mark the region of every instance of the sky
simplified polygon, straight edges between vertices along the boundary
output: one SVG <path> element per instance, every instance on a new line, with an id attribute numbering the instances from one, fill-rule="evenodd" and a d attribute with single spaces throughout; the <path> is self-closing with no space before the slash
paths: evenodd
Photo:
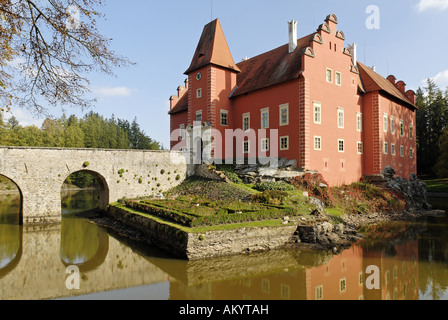
<path id="1" fill-rule="evenodd" d="M 169 115 L 169 97 L 175 94 L 186 78 L 185 72 L 189 66 L 204 26 L 212 20 L 219 18 L 235 61 L 239 62 L 245 57 L 253 57 L 276 48 L 289 42 L 287 21 L 298 20 L 298 38 L 313 33 L 331 12 L 338 17 L 338 29 L 344 32 L 346 39 L 345 46 L 356 42 L 358 46 L 358 60 L 369 66 L 375 66 L 378 73 L 385 77 L 392 74 L 407 84 L 407 88 L 415 90 L 424 86 L 428 78 L 432 78 L 441 89 L 448 88 L 448 46 L 446 24 L 448 17 L 448 0 L 277 0 L 167 0 L 163 1 L 143 0 L 106 0 L 98 11 L 105 14 L 106 18 L 97 22 L 100 30 L 107 38 L 112 38 L 111 49 L 133 61 L 136 65 L 114 70 L 114 77 L 97 74 L 89 74 L 92 96 L 99 99 L 93 110 L 107 118 L 114 117 L 131 121 L 136 118 L 142 130 L 153 139 L 168 147 L 170 138 Z M 33 118 L 27 110 L 12 107 L 12 113 L 24 126 L 31 125 L 41 126 L 44 118 Z M 66 114 L 81 117 L 88 111 L 83 113 L 76 107 L 64 109 Z M 62 115 L 61 108 L 48 106 L 54 118 Z"/>

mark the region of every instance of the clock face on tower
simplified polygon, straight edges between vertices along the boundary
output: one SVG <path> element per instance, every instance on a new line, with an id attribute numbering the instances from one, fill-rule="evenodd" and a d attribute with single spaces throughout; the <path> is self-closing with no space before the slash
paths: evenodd
<path id="1" fill-rule="evenodd" d="M 198 74 L 197 72 L 196 79 L 197 80 L 199 81 L 202 77 L 202 76 L 200 72 Z"/>

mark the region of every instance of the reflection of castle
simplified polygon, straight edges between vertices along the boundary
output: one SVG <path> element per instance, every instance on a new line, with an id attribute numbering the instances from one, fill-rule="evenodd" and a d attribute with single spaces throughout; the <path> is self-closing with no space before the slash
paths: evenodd
<path id="1" fill-rule="evenodd" d="M 418 243 L 416 241 L 392 246 L 394 257 L 389 257 L 387 252 L 381 253 L 370 253 L 359 246 L 355 246 L 334 257 L 329 261 L 318 266 L 302 266 L 288 272 L 284 270 L 277 273 L 251 277 L 240 280 L 215 282 L 188 286 L 178 281 L 172 281 L 170 285 L 170 298 L 174 300 L 196 299 L 215 300 L 363 300 L 383 300 L 387 299 L 398 300 L 418 300 Z M 365 269 L 371 265 L 379 266 L 381 286 L 380 290 L 368 290 L 365 285 L 366 279 Z"/>

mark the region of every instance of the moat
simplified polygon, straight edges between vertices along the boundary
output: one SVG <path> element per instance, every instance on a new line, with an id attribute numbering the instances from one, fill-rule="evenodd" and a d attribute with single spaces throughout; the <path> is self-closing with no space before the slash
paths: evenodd
<path id="1" fill-rule="evenodd" d="M 339 300 L 429 300 L 448 299 L 448 217 L 430 217 L 412 224 L 394 224 L 382 230 L 392 230 L 399 236 L 387 241 L 365 240 L 338 254 L 321 251 L 292 249 L 195 261 L 180 260 L 162 251 L 133 242 L 73 215 L 94 206 L 97 199 L 95 191 L 66 191 L 64 195 L 62 224 L 42 227 L 24 227 L 14 224 L 15 199 L 11 196 L 2 195 L 2 204 L 9 204 L 9 217 L 0 227 L 0 300 L 94 299 L 173 300 Z M 379 290 L 369 290 L 366 286 L 366 269 L 371 265 L 379 267 L 381 285 Z M 76 265 L 80 271 L 80 290 L 67 289 L 67 267 Z M 3 205 L 2 216 L 8 216 Z"/>

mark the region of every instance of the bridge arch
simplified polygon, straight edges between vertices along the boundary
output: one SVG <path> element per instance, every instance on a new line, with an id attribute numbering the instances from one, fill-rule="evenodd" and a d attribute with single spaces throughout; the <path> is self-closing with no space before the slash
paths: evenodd
<path id="1" fill-rule="evenodd" d="M 0 173 L 0 181 L 1 183 L 2 178 L 7 180 L 14 184 L 17 189 L 18 192 L 20 197 L 18 217 L 18 224 L 22 225 L 23 223 L 23 194 L 21 189 L 17 182 L 15 180 L 4 174 Z M 4 222 L 1 219 L 0 218 L 0 223 Z M 1 211 L 0 213 L 1 215 Z"/>
<path id="2" fill-rule="evenodd" d="M 67 176 L 64 182 L 72 175 L 76 174 L 77 173 L 85 173 L 91 175 L 99 184 L 99 205 L 98 209 L 103 210 L 105 210 L 109 204 L 110 198 L 110 191 L 109 186 L 106 179 L 103 175 L 98 172 L 91 170 L 79 170 L 73 172 Z M 62 190 L 62 185 L 61 188 Z M 62 202 L 62 197 L 61 200 Z"/>

